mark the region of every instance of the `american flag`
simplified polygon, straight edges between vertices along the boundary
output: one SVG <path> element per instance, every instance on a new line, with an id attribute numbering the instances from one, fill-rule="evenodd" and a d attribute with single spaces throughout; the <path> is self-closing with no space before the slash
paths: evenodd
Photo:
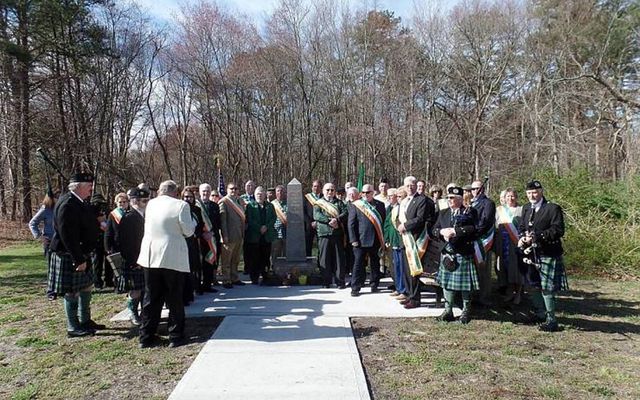
<path id="1" fill-rule="evenodd" d="M 224 180 L 224 178 L 222 172 L 220 168 L 218 168 L 218 189 L 220 196 L 226 196 L 226 186 Z"/>

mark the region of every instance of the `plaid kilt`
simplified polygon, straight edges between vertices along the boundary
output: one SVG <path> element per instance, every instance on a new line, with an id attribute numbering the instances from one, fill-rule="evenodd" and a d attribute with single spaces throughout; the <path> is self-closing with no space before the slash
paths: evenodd
<path id="1" fill-rule="evenodd" d="M 458 267 L 455 271 L 451 272 L 445 268 L 441 258 L 437 279 L 438 283 L 442 288 L 453 291 L 470 291 L 477 290 L 479 287 L 477 272 L 472 255 L 464 256 L 456 254 L 456 260 Z"/>
<path id="2" fill-rule="evenodd" d="M 71 256 L 64 254 L 58 254 L 55 252 L 51 252 L 49 262 L 48 291 L 61 295 L 68 293 L 74 293 L 93 285 L 94 277 L 93 267 L 90 260 L 87 260 L 87 268 L 83 271 L 79 272 L 75 270 Z"/>
<path id="3" fill-rule="evenodd" d="M 140 269 L 123 268 L 123 270 L 118 278 L 117 289 L 119 293 L 124 293 L 131 290 L 144 290 L 145 286 L 144 273 L 142 268 Z"/>
<path id="4" fill-rule="evenodd" d="M 540 268 L 539 269 L 532 265 L 529 265 L 529 270 L 526 275 L 526 283 L 530 286 L 540 288 L 545 291 L 555 292 L 569 289 L 562 256 L 558 257 L 553 257 L 541 256 L 539 259 Z"/>

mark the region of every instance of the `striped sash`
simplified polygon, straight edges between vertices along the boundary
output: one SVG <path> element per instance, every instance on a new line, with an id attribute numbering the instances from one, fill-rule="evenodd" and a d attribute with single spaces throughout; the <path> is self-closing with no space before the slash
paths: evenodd
<path id="1" fill-rule="evenodd" d="M 484 257 L 488 250 L 492 247 L 494 239 L 495 229 L 493 226 L 487 233 L 478 239 L 474 243 L 474 261 L 479 264 L 484 262 Z"/>
<path id="2" fill-rule="evenodd" d="M 498 216 L 498 225 L 504 228 L 508 234 L 513 244 L 517 246 L 518 240 L 518 233 L 516 228 L 513 222 L 514 217 L 509 207 L 507 206 L 500 206 L 497 208 Z"/>
<path id="3" fill-rule="evenodd" d="M 281 222 L 282 224 L 286 226 L 287 224 L 287 218 L 286 213 L 283 209 L 281 204 L 278 200 L 274 200 L 271 202 L 274 207 L 277 217 Z"/>
<path id="4" fill-rule="evenodd" d="M 227 196 L 223 197 L 219 202 L 219 205 L 223 203 L 236 213 L 241 219 L 243 223 L 246 223 L 246 218 L 243 206 L 237 203 L 227 195 Z"/>
<path id="5" fill-rule="evenodd" d="M 205 261 L 210 264 L 216 263 L 217 258 L 217 248 L 214 237 L 213 232 L 213 225 L 208 214 L 207 209 L 201 199 L 196 199 L 196 204 L 198 208 L 200 208 L 204 224 L 204 230 L 207 232 L 212 232 L 212 237 L 206 240 L 209 250 L 205 256 Z"/>
<path id="6" fill-rule="evenodd" d="M 380 244 L 383 245 L 384 243 L 384 237 L 382 227 L 381 217 L 376 209 L 367 202 L 360 199 L 353 202 L 352 204 L 361 212 L 362 212 L 373 225 Z"/>
<path id="7" fill-rule="evenodd" d="M 315 206 L 320 197 L 316 195 L 313 193 L 307 193 L 305 196 L 305 197 L 312 207 Z"/>
<path id="8" fill-rule="evenodd" d="M 419 254 L 419 248 L 413 236 L 410 232 L 406 231 L 400 235 L 404 246 L 407 262 L 412 276 L 418 276 L 422 274 L 423 268 L 420 255 Z M 400 219 L 400 207 L 393 207 L 391 214 L 391 220 L 394 227 L 397 230 L 399 223 L 407 222 L 404 216 Z"/>
<path id="9" fill-rule="evenodd" d="M 338 218 L 339 214 L 339 210 L 337 206 L 328 201 L 324 198 L 321 198 L 316 200 L 314 205 L 317 206 L 323 210 L 329 217 L 334 218 Z"/>
<path id="10" fill-rule="evenodd" d="M 119 225 L 123 216 L 127 213 L 126 212 L 123 208 L 118 207 L 116 208 L 110 212 L 110 214 L 115 222 Z"/>

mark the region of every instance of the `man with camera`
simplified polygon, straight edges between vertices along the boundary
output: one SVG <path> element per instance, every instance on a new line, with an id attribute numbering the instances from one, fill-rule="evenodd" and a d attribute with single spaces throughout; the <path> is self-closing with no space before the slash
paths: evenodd
<path id="1" fill-rule="evenodd" d="M 528 285 L 533 288 L 529 290 L 535 313 L 533 321 L 542 323 L 538 328 L 543 331 L 554 332 L 560 330 L 555 315 L 555 297 L 557 292 L 568 289 L 568 285 L 563 260 L 563 250 L 561 239 L 564 235 L 564 225 L 563 212 L 560 206 L 547 201 L 543 194 L 543 187 L 539 181 L 533 180 L 526 185 L 526 192 L 529 203 L 523 207 L 523 216 L 518 228 L 520 238 L 517 246 L 523 251 L 525 263 L 529 266 L 526 277 Z"/>

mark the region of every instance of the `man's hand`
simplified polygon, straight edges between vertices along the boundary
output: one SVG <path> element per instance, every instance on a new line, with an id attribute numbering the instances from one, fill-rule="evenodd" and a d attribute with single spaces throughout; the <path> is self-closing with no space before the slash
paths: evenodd
<path id="1" fill-rule="evenodd" d="M 202 233 L 202 238 L 207 241 L 210 240 L 213 236 L 211 232 L 207 231 L 206 231 Z"/>
<path id="2" fill-rule="evenodd" d="M 355 241 L 351 243 L 352 245 L 352 247 L 358 247 L 360 246 L 358 241 Z"/>
<path id="3" fill-rule="evenodd" d="M 445 228 L 440 230 L 440 234 L 442 235 L 445 240 L 445 241 L 449 242 L 454 236 L 455 238 L 455 229 L 453 228 Z"/>
<path id="4" fill-rule="evenodd" d="M 404 223 L 401 223 L 398 227 L 398 229 L 399 233 L 403 234 L 407 231 L 406 230 Z"/>
<path id="5" fill-rule="evenodd" d="M 263 234 L 267 232 L 267 227 L 263 225 L 263 226 L 260 227 L 260 233 Z"/>
<path id="6" fill-rule="evenodd" d="M 76 271 L 81 272 L 86 270 L 87 266 L 86 262 L 84 262 L 76 266 Z"/>
<path id="7" fill-rule="evenodd" d="M 332 218 L 328 223 L 329 226 L 335 229 L 337 229 L 339 225 L 338 220 L 336 218 Z"/>
<path id="8" fill-rule="evenodd" d="M 317 222 L 316 221 L 312 221 L 311 224 L 312 229 L 314 229 L 315 230 L 317 226 Z"/>

